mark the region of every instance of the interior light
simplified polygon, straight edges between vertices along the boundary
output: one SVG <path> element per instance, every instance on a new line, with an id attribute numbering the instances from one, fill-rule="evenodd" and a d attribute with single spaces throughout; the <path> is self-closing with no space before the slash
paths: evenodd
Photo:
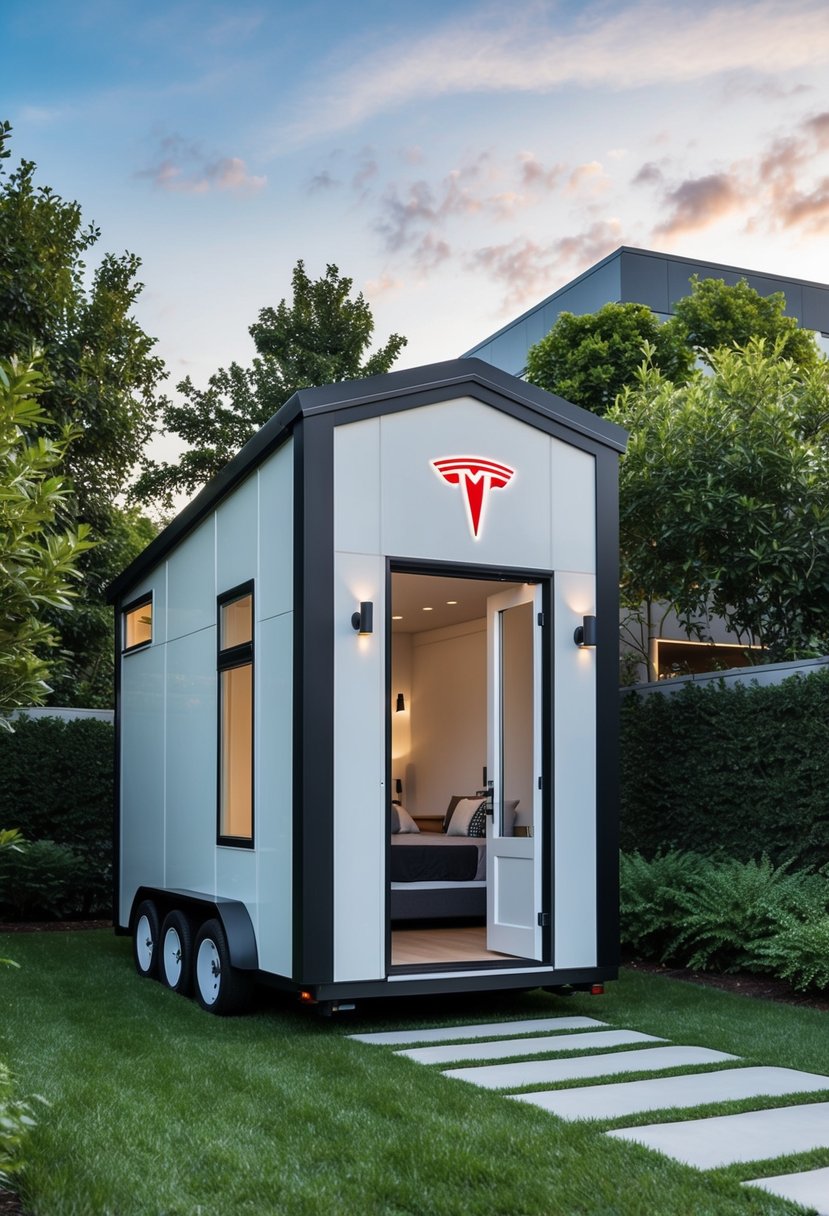
<path id="1" fill-rule="evenodd" d="M 446 601 L 446 605 L 454 606 L 458 604 L 458 601 L 454 600 Z"/>
<path id="2" fill-rule="evenodd" d="M 429 612 L 433 611 L 433 607 L 424 607 L 421 609 L 425 612 Z"/>
<path id="3" fill-rule="evenodd" d="M 393 615 L 392 618 L 393 621 L 398 621 L 403 619 L 402 615 Z"/>
<path id="4" fill-rule="evenodd" d="M 404 696 L 403 692 L 398 692 L 396 700 L 396 712 L 401 712 L 405 710 L 405 703 Z"/>

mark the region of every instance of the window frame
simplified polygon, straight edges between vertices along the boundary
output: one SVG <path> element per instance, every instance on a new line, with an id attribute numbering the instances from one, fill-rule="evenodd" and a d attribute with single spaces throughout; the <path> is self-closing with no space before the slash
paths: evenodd
<path id="1" fill-rule="evenodd" d="M 149 647 L 153 645 L 154 611 L 153 593 L 152 590 L 142 595 L 122 606 L 120 612 L 120 631 L 121 651 L 122 655 L 132 654 Z M 149 639 L 128 646 L 126 642 L 127 634 L 127 619 L 128 615 L 147 605 L 150 605 L 150 635 Z"/>
<path id="2" fill-rule="evenodd" d="M 216 649 L 217 699 L 217 771 L 216 833 L 217 845 L 227 847 L 250 849 L 255 848 L 255 660 L 255 609 L 254 580 L 251 579 L 228 590 L 217 596 Z M 224 714 L 222 673 L 249 665 L 251 672 L 250 804 L 251 810 L 249 835 L 237 836 L 222 833 L 223 753 L 223 730 Z M 222 649 L 222 612 L 227 605 L 249 596 L 251 601 L 251 641 Z"/>

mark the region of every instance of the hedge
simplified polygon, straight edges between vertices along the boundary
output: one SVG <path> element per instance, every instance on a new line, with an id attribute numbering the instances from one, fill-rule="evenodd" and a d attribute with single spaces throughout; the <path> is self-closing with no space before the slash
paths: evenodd
<path id="1" fill-rule="evenodd" d="M 798 866 L 820 866 L 829 862 L 829 670 L 793 678 L 775 686 L 708 684 L 704 687 L 691 684 L 674 693 L 626 694 L 621 703 L 621 848 L 651 857 L 661 850 L 674 849 L 747 860 L 765 853 L 776 864 L 792 859 Z"/>
<path id="2" fill-rule="evenodd" d="M 0 731 L 0 829 L 19 829 L 28 842 L 52 842 L 79 858 L 82 864 L 74 906 L 65 912 L 83 913 L 111 911 L 112 841 L 114 793 L 113 728 L 109 723 L 92 719 L 22 718 L 14 723 L 14 732 Z M 57 853 L 50 849 L 48 858 L 50 879 Z M 58 909 L 45 906 L 38 910 L 56 914 Z M 0 906 L 13 904 L 0 893 Z"/>

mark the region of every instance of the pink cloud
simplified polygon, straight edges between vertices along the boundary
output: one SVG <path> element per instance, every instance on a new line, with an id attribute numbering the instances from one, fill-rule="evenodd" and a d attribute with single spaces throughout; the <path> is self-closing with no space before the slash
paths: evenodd
<path id="1" fill-rule="evenodd" d="M 198 144 L 173 133 L 160 141 L 160 159 L 155 165 L 136 172 L 135 177 L 148 179 L 158 188 L 170 192 L 202 194 L 212 190 L 251 193 L 264 189 L 267 177 L 250 175 L 243 159 L 235 156 L 207 157 Z"/>
<path id="2" fill-rule="evenodd" d="M 742 205 L 744 201 L 743 191 L 735 180 L 727 174 L 717 173 L 694 179 L 688 179 L 666 194 L 665 200 L 670 210 L 669 216 L 654 231 L 665 235 L 672 236 L 706 227 Z"/>

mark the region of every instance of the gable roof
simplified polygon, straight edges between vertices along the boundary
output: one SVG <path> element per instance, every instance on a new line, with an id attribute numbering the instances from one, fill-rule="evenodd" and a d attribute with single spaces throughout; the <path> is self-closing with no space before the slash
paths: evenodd
<path id="1" fill-rule="evenodd" d="M 477 358 L 465 358 L 297 391 L 147 547 L 107 588 L 107 600 L 112 603 L 150 571 L 246 478 L 287 439 L 300 419 L 328 413 L 352 413 L 364 418 L 420 405 L 426 395 L 440 401 L 468 395 L 496 405 L 498 396 L 528 409 L 530 417 L 537 414 L 540 428 L 552 421 L 594 443 L 623 453 L 627 435 L 623 429 L 559 397 L 524 382 Z"/>

